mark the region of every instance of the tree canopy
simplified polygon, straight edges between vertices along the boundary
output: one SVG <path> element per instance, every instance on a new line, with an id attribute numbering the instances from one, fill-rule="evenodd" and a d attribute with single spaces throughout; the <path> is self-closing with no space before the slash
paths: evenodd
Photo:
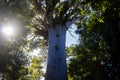
<path id="1" fill-rule="evenodd" d="M 65 34 L 70 25 L 74 23 L 77 25 L 76 33 L 80 35 L 79 44 L 75 46 L 69 47 L 67 52 L 70 53 L 71 57 L 68 62 L 68 71 L 70 80 L 119 80 L 120 69 L 120 60 L 119 62 L 120 54 L 119 48 L 120 42 L 119 38 L 120 36 L 120 5 L 119 7 L 120 1 L 118 0 L 111 1 L 109 0 L 103 0 L 99 1 L 93 0 L 0 0 L 0 75 L 2 74 L 2 79 L 15 80 L 19 80 L 36 79 L 40 79 L 43 74 L 42 70 L 40 70 L 42 67 L 43 58 L 46 58 L 46 56 L 43 57 L 42 55 L 35 57 L 30 58 L 25 54 L 25 50 L 28 48 L 32 50 L 37 47 L 46 52 L 48 47 L 48 71 L 47 75 L 46 80 L 55 80 L 62 79 L 61 75 L 64 77 L 63 79 L 67 80 L 66 62 L 65 48 Z M 6 37 L 1 31 L 2 27 L 7 24 L 13 24 L 14 28 L 16 28 L 15 35 L 14 37 Z M 57 74 L 61 71 L 61 72 L 65 74 Z M 40 51 L 41 54 L 45 52 Z M 47 44 L 49 46 L 46 48 Z"/>
<path id="2" fill-rule="evenodd" d="M 29 31 L 27 27 L 30 21 L 31 21 L 32 13 L 27 4 L 24 0 L 19 1 L 17 0 L 0 0 L 0 74 L 3 80 L 4 79 L 11 80 L 15 80 L 22 79 L 20 80 L 26 79 L 26 75 L 28 74 L 28 70 L 26 66 L 27 66 L 28 62 L 28 58 L 23 49 L 23 45 L 24 47 L 26 44 L 26 36 L 28 32 Z M 16 35 L 12 36 L 6 36 L 2 31 L 2 29 L 10 24 L 15 29 L 14 34 Z M 9 30 L 8 31 L 9 33 Z"/>
<path id="3" fill-rule="evenodd" d="M 120 31 L 119 25 L 120 17 L 120 9 L 118 4 L 120 3 L 118 0 L 113 1 L 105 0 L 100 1 L 90 0 L 87 1 L 83 0 L 82 3 L 83 6 L 82 7 L 81 13 L 82 17 L 81 23 L 77 25 L 79 26 L 77 31 L 76 31 L 79 35 L 80 33 L 80 45 L 76 46 L 73 53 L 74 53 L 74 57 L 75 56 L 69 65 L 69 72 L 72 79 L 77 80 L 99 80 L 119 80 L 120 78 L 118 75 L 120 73 L 119 66 L 119 55 L 120 57 L 119 52 L 120 54 L 119 48 L 120 40 L 118 39 L 120 36 L 119 37 Z"/>

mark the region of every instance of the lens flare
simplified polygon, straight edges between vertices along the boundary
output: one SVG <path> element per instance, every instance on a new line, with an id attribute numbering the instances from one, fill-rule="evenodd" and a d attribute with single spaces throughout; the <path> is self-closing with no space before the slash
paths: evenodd
<path id="1" fill-rule="evenodd" d="M 2 33 L 7 36 L 13 36 L 14 34 L 14 28 L 13 27 L 9 25 L 10 26 L 6 25 L 8 26 L 4 26 L 2 29 Z"/>

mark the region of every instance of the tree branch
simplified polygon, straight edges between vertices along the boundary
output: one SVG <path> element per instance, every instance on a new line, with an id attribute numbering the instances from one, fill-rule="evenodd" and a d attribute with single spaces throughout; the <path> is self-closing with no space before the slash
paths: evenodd
<path id="1" fill-rule="evenodd" d="M 42 9 L 42 4 L 40 2 L 39 4 L 37 0 L 33 0 L 33 3 L 41 14 L 43 15 L 45 12 L 43 8 Z"/>
<path id="2" fill-rule="evenodd" d="M 47 30 L 48 29 L 48 25 L 47 21 L 43 20 L 39 18 L 35 18 L 38 22 L 38 24 L 42 25 L 44 30 Z"/>

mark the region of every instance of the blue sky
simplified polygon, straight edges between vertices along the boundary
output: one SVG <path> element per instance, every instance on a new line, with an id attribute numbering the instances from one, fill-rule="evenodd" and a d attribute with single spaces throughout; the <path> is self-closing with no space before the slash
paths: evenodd
<path id="1" fill-rule="evenodd" d="M 79 36 L 75 33 L 75 30 L 78 28 L 73 24 L 69 29 L 66 34 L 66 46 L 68 47 L 75 44 L 79 44 L 78 43 Z M 72 35 L 71 36 L 71 34 L 72 34 Z"/>

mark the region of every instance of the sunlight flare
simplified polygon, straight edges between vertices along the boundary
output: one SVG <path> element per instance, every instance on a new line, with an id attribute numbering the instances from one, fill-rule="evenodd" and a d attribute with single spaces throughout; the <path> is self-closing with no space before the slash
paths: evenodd
<path id="1" fill-rule="evenodd" d="M 2 33 L 7 36 L 13 36 L 15 33 L 15 31 L 13 27 L 14 26 L 8 25 L 4 26 L 2 29 Z"/>

